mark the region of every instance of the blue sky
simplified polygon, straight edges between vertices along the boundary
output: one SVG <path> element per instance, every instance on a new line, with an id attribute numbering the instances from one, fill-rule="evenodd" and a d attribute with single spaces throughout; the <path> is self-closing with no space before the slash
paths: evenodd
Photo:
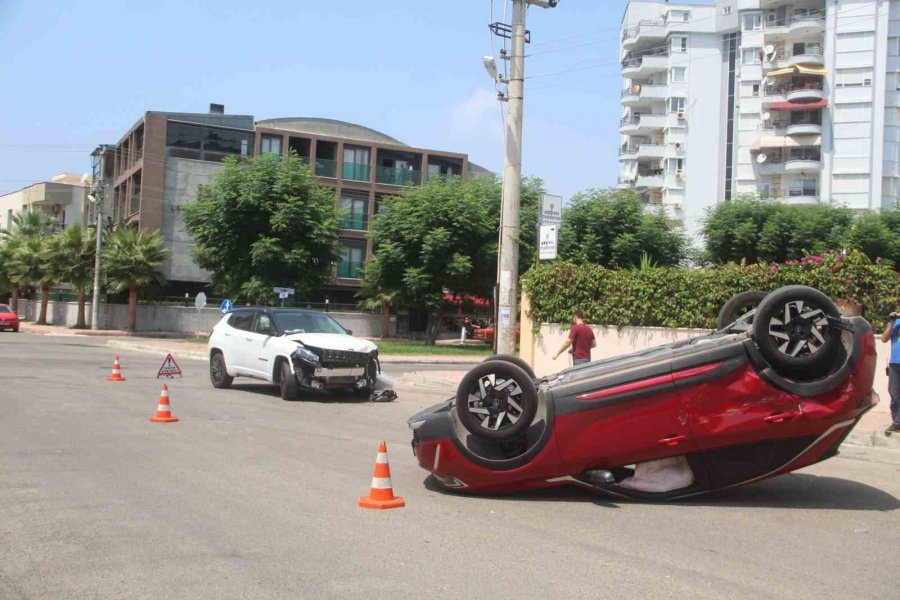
<path id="1" fill-rule="evenodd" d="M 347 120 L 377 129 L 412 145 L 467 153 L 471 160 L 498 172 L 502 169 L 501 119 L 493 85 L 481 66 L 481 57 L 491 52 L 488 28 L 491 0 L 391 0 L 307 0 L 252 2 L 191 0 L 139 2 L 0 0 L 0 194 L 45 179 L 59 171 L 88 172 L 90 151 L 99 143 L 114 143 L 147 110 L 205 112 L 210 102 L 225 104 L 227 112 L 263 118 L 310 116 Z M 612 186 L 616 179 L 620 82 L 616 39 L 626 0 L 562 0 L 555 10 L 530 9 L 527 20 L 532 37 L 527 64 L 523 172 L 544 178 L 548 190 L 566 197 L 584 188 Z M 494 20 L 503 20 L 503 0 L 493 1 Z"/>

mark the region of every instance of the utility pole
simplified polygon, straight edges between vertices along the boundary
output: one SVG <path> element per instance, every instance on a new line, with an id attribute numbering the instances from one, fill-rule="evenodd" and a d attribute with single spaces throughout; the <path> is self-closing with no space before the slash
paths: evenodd
<path id="1" fill-rule="evenodd" d="M 94 273 L 91 312 L 91 329 L 95 330 L 99 330 L 99 307 L 100 285 L 100 268 L 102 236 L 102 206 L 104 198 L 104 188 L 102 184 L 88 196 L 92 204 L 94 204 L 96 215 L 96 226 L 95 237 L 96 241 L 95 250 Z"/>
<path id="2" fill-rule="evenodd" d="M 511 31 L 511 52 L 509 58 L 508 99 L 508 109 L 502 190 L 500 251 L 498 277 L 498 321 L 496 325 L 496 352 L 500 354 L 515 354 L 517 322 L 518 284 L 520 190 L 524 91 L 524 66 L 526 35 L 525 26 L 527 7 L 530 3 L 547 9 L 558 5 L 558 0 L 513 0 Z"/>

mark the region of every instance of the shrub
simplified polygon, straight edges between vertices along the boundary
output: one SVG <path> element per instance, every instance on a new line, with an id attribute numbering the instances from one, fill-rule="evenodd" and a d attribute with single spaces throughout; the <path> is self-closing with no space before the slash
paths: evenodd
<path id="1" fill-rule="evenodd" d="M 574 309 L 582 309 L 588 323 L 616 326 L 652 326 L 690 328 L 713 328 L 719 310 L 734 294 L 755 289 L 770 291 L 786 285 L 801 284 L 818 288 L 833 299 L 862 304 L 864 314 L 878 328 L 883 328 L 885 316 L 900 306 L 900 276 L 887 261 L 872 261 L 861 252 L 855 250 L 845 254 L 831 251 L 781 263 L 740 264 L 732 263 L 700 269 L 682 269 L 665 267 L 621 270 L 615 270 L 588 263 L 555 262 L 536 266 L 523 277 L 523 289 L 530 295 L 531 315 L 536 327 L 541 323 L 567 323 Z"/>

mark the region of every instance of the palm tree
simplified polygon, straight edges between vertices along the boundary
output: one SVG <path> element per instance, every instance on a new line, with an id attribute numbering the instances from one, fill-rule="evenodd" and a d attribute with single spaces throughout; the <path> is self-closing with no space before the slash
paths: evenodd
<path id="1" fill-rule="evenodd" d="M 49 298 L 49 287 L 53 281 L 51 271 L 49 267 L 49 255 L 47 249 L 48 241 L 46 237 L 30 237 L 23 239 L 12 255 L 9 265 L 9 270 L 12 281 L 20 286 L 27 285 L 39 285 L 41 289 L 41 299 L 40 312 L 36 324 L 47 325 L 47 306 Z"/>
<path id="2" fill-rule="evenodd" d="M 52 222 L 48 217 L 38 210 L 24 210 L 12 216 L 9 229 L 0 230 L 0 234 L 6 235 L 3 245 L 5 249 L 0 256 L 4 265 L 10 264 L 14 260 L 13 256 L 25 240 L 33 238 L 43 238 L 50 234 Z M 11 283 L 11 308 L 14 312 L 18 312 L 18 303 L 21 286 L 30 283 L 17 279 L 9 268 L 0 266 Z"/>
<path id="3" fill-rule="evenodd" d="M 363 310 L 374 311 L 380 308 L 382 312 L 381 333 L 381 339 L 390 338 L 390 320 L 392 307 L 396 302 L 399 294 L 395 292 L 387 292 L 365 287 L 355 296 L 359 299 L 358 304 Z"/>
<path id="4" fill-rule="evenodd" d="M 108 289 L 116 293 L 128 290 L 129 294 L 128 309 L 125 331 L 134 331 L 136 322 L 136 309 L 139 290 L 153 284 L 163 284 L 165 281 L 159 269 L 162 263 L 168 256 L 169 250 L 164 248 L 162 239 L 158 231 L 148 234 L 127 226 L 119 226 L 107 240 L 102 255 L 104 271 Z"/>
<path id="5" fill-rule="evenodd" d="M 86 292 L 92 283 L 95 248 L 95 239 L 93 230 L 86 230 L 77 224 L 62 231 L 50 240 L 48 250 L 49 267 L 55 280 L 68 283 L 76 290 L 78 298 L 78 310 L 76 328 L 86 328 L 85 315 Z"/>

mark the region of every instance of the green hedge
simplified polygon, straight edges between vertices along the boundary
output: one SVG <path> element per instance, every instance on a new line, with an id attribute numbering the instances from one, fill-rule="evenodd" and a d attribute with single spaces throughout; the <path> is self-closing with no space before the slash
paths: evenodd
<path id="1" fill-rule="evenodd" d="M 595 265 L 558 262 L 543 264 L 531 269 L 523 278 L 523 287 L 531 301 L 531 316 L 537 328 L 540 323 L 568 323 L 574 309 L 582 309 L 588 323 L 618 326 L 653 326 L 687 328 L 713 328 L 718 311 L 734 294 L 753 289 L 770 291 L 786 285 L 803 284 L 818 288 L 833 299 L 861 303 L 864 315 L 878 328 L 884 328 L 886 315 L 900 308 L 900 276 L 888 263 L 873 263 L 861 251 L 846 253 L 828 252 L 781 264 L 774 263 L 743 265 L 732 263 L 715 267 L 693 269 L 653 268 L 614 270 Z"/>

